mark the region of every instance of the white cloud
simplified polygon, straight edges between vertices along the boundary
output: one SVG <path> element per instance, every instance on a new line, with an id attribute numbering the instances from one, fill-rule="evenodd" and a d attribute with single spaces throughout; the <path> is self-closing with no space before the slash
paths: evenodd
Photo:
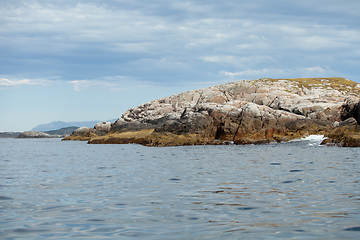
<path id="1" fill-rule="evenodd" d="M 221 72 L 221 75 L 229 76 L 232 78 L 236 77 L 237 76 L 242 76 L 251 77 L 256 76 L 256 78 L 266 77 L 266 75 L 272 74 L 270 75 L 279 74 L 279 75 L 284 74 L 284 69 L 269 69 L 265 68 L 263 69 L 257 70 L 249 69 L 244 71 L 236 72 L 229 72 L 227 71 Z"/>
<path id="2" fill-rule="evenodd" d="M 201 57 L 199 58 L 206 62 L 221 62 L 234 63 L 236 61 L 236 57 L 232 56 L 204 56 L 206 57 Z"/>
<path id="3" fill-rule="evenodd" d="M 87 80 L 77 80 L 73 81 L 69 81 L 70 84 L 73 84 L 75 92 L 76 91 L 81 91 L 89 87 L 94 85 L 95 84 L 91 81 Z"/>
<path id="4" fill-rule="evenodd" d="M 90 80 L 80 80 L 68 81 L 68 83 L 73 85 L 75 91 L 83 91 L 91 89 L 102 89 L 114 91 L 129 91 L 130 89 L 139 88 L 151 88 L 155 86 L 149 82 L 142 81 L 138 81 L 130 77 L 118 76 L 108 76 L 102 78 Z"/>
<path id="5" fill-rule="evenodd" d="M 270 8 L 281 3 L 277 1 L 270 3 L 266 1 L 243 3 L 232 1 L 221 3 L 201 1 L 158 1 L 146 3 L 135 0 L 130 3 L 123 1 L 111 1 L 101 5 L 98 1 L 76 1 L 64 3 L 60 1 L 47 1 L 37 0 L 18 4 L 8 1 L 0 11 L 0 43 L 8 54 L 3 67 L 10 69 L 20 68 L 27 72 L 34 72 L 29 78 L 35 78 L 39 72 L 61 75 L 61 79 L 91 79 L 95 76 L 105 76 L 118 74 L 131 76 L 137 79 L 156 83 L 172 74 L 177 76 L 181 69 L 183 82 L 200 81 L 210 75 L 215 76 L 223 69 L 236 72 L 235 66 L 243 76 L 265 73 L 271 69 L 285 70 L 318 65 L 347 70 L 344 59 L 351 61 L 358 60 L 355 49 L 359 49 L 360 33 L 358 27 L 352 28 L 341 21 L 335 21 L 332 16 L 314 14 L 317 4 L 310 1 L 306 3 L 283 3 L 283 8 L 271 13 Z M 74 80 L 72 84 L 77 90 L 102 86 L 94 80 Z M 341 13 L 352 8 L 333 1 L 332 5 L 342 6 Z M 293 6 L 304 6 L 295 13 Z M 340 16 L 335 16 L 337 20 L 341 20 Z M 332 7 L 331 12 L 337 9 Z"/>
<path id="6" fill-rule="evenodd" d="M 210 56 L 200 57 L 199 59 L 203 60 L 204 62 L 221 63 L 241 64 L 247 64 L 263 62 L 271 62 L 275 60 L 272 57 L 268 56 L 258 56 L 254 55 L 254 56 L 243 57 L 239 57 L 228 55 L 216 55 L 214 56 Z"/>
<path id="7" fill-rule="evenodd" d="M 264 40 L 264 41 L 248 43 L 245 43 L 237 45 L 234 46 L 234 49 L 242 51 L 240 50 L 264 50 L 268 49 L 271 45 L 272 44 L 268 41 Z"/>
<path id="8" fill-rule="evenodd" d="M 321 72 L 321 73 L 326 71 L 326 70 L 318 66 L 314 67 L 309 67 L 305 68 L 307 71 L 312 72 Z"/>
<path id="9" fill-rule="evenodd" d="M 306 36 L 304 37 L 298 37 L 294 38 L 294 46 L 296 46 L 299 48 L 309 50 L 331 49 L 340 49 L 345 47 L 349 47 L 349 43 L 346 41 L 341 40 L 341 41 L 333 37 L 329 36 Z"/>
<path id="10" fill-rule="evenodd" d="M 16 86 L 33 85 L 39 85 L 43 86 L 47 85 L 52 81 L 47 80 L 37 79 L 31 79 L 15 80 L 11 80 L 4 78 L 0 78 L 0 87 L 12 87 Z"/>
<path id="11" fill-rule="evenodd" d="M 155 58 L 156 59 L 145 58 L 135 61 L 133 61 L 129 63 L 129 67 L 131 67 L 137 71 L 145 69 L 157 69 L 158 71 L 171 70 L 173 71 L 178 70 L 184 71 L 185 70 L 189 70 L 188 63 L 180 61 L 176 61 L 180 59 L 175 59 L 171 57 L 163 57 L 159 59 Z"/>
<path id="12" fill-rule="evenodd" d="M 150 42 L 138 42 L 140 43 L 135 42 L 133 43 L 112 43 L 113 47 L 111 47 L 111 49 L 116 51 L 123 52 L 144 53 L 149 52 L 150 54 L 151 50 L 155 47 L 155 44 Z"/>
<path id="13" fill-rule="evenodd" d="M 308 77 L 330 77 L 339 76 L 339 72 L 337 72 L 327 67 L 323 68 L 319 66 L 311 67 L 302 68 L 304 67 L 292 68 L 285 68 L 281 69 L 273 68 L 253 69 L 249 69 L 242 71 L 233 72 L 227 71 L 221 71 L 219 76 L 227 77 L 231 79 L 236 79 L 236 77 L 240 77 L 243 79 L 257 79 L 266 77 L 275 78 L 285 78 Z"/>
<path id="14" fill-rule="evenodd" d="M 111 82 L 102 81 L 96 80 L 73 80 L 75 81 L 70 81 L 67 83 L 73 84 L 74 90 L 77 91 L 81 91 L 86 90 L 90 88 L 106 88 L 115 91 L 122 91 L 126 89 L 120 88 L 118 84 Z"/>

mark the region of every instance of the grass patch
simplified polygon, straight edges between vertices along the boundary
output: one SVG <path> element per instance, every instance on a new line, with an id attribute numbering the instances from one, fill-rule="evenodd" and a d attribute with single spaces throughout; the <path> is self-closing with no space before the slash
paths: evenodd
<path id="1" fill-rule="evenodd" d="M 335 90 L 337 90 L 341 92 L 352 93 L 358 95 L 360 94 L 360 89 L 356 87 L 359 83 L 344 78 L 336 77 L 333 77 L 329 78 L 305 78 L 283 79 L 273 79 L 267 78 L 259 79 L 259 81 L 266 82 L 276 82 L 280 80 L 284 80 L 289 81 L 295 84 L 297 87 L 301 88 L 305 88 L 309 89 L 314 88 L 321 88 L 325 89 L 329 87 Z"/>

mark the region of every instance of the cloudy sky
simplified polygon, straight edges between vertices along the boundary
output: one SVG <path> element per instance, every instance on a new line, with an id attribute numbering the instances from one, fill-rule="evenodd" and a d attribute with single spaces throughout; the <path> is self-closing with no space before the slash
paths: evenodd
<path id="1" fill-rule="evenodd" d="M 241 79 L 313 77 L 326 77 L 339 76 L 360 82 L 360 0 L 304 0 L 300 1 L 278 0 L 181 0 L 42 0 L 1 0 L 0 5 L 0 131 L 22 131 L 29 130 L 39 124 L 55 121 L 71 121 L 104 120 L 118 118 L 127 109 L 148 101 L 181 92 Z"/>

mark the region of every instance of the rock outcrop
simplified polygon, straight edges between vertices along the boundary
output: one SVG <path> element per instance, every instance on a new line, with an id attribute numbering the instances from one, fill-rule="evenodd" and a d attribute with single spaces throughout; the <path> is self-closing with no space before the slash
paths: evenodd
<path id="1" fill-rule="evenodd" d="M 26 131 L 22 133 L 20 133 L 14 138 L 63 138 L 67 136 L 68 136 L 75 131 L 78 127 L 73 126 L 71 127 L 62 128 L 57 130 L 41 131 Z"/>
<path id="2" fill-rule="evenodd" d="M 360 112 L 359 101 L 360 85 L 352 81 L 341 78 L 309 78 L 307 79 L 266 79 L 238 81 L 198 90 L 189 91 L 149 102 L 128 110 L 115 123 L 97 123 L 94 128 L 78 129 L 70 136 L 63 140 L 89 140 L 89 143 L 137 143 L 149 146 L 170 146 L 196 144 L 216 144 L 231 143 L 240 144 L 278 142 L 299 138 L 307 134 L 324 134 L 343 124 L 340 124 L 350 118 L 355 119 L 356 123 L 360 122 Z"/>
<path id="3" fill-rule="evenodd" d="M 111 127 L 111 123 L 109 122 L 98 122 L 94 127 L 94 128 L 85 127 L 81 127 L 75 130 L 71 135 L 64 138 L 62 139 L 65 140 L 81 140 L 79 141 L 89 140 L 95 137 L 99 136 L 103 136 L 107 134 L 110 131 Z"/>
<path id="4" fill-rule="evenodd" d="M 354 115 L 347 119 L 341 122 L 335 122 L 333 123 L 333 127 L 328 130 L 324 136 L 327 137 L 323 140 L 322 145 L 334 146 L 347 147 L 360 147 L 360 126 L 357 121 L 354 117 L 356 116 L 356 112 Z"/>
<path id="5" fill-rule="evenodd" d="M 64 136 L 62 135 L 52 135 L 39 131 L 26 131 L 22 133 L 16 138 L 61 138 Z"/>

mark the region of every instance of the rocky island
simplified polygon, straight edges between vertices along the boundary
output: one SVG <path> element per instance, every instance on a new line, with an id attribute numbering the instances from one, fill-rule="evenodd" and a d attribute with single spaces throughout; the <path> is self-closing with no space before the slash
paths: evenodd
<path id="1" fill-rule="evenodd" d="M 92 144 L 120 144 L 135 143 L 147 146 L 162 146 L 236 144 L 258 144 L 288 141 L 312 134 L 321 134 L 327 137 L 322 144 L 340 146 L 360 146 L 360 107 L 359 102 L 360 84 L 347 79 L 334 77 L 330 78 L 267 79 L 237 81 L 206 88 L 185 92 L 149 102 L 128 110 L 118 119 L 114 123 L 106 122 L 97 123 L 93 128 L 82 127 L 76 130 L 62 140 L 85 140 Z"/>
<path id="2" fill-rule="evenodd" d="M 15 138 L 58 138 L 63 137 L 60 135 L 51 135 L 47 133 L 45 133 L 41 131 L 26 131 L 22 133 L 17 137 Z"/>
<path id="3" fill-rule="evenodd" d="M 70 135 L 73 131 L 77 129 L 79 127 L 73 126 L 69 127 L 67 127 L 56 130 L 42 131 L 27 131 L 17 134 L 19 135 L 14 137 L 20 139 L 23 138 L 63 138 Z"/>

